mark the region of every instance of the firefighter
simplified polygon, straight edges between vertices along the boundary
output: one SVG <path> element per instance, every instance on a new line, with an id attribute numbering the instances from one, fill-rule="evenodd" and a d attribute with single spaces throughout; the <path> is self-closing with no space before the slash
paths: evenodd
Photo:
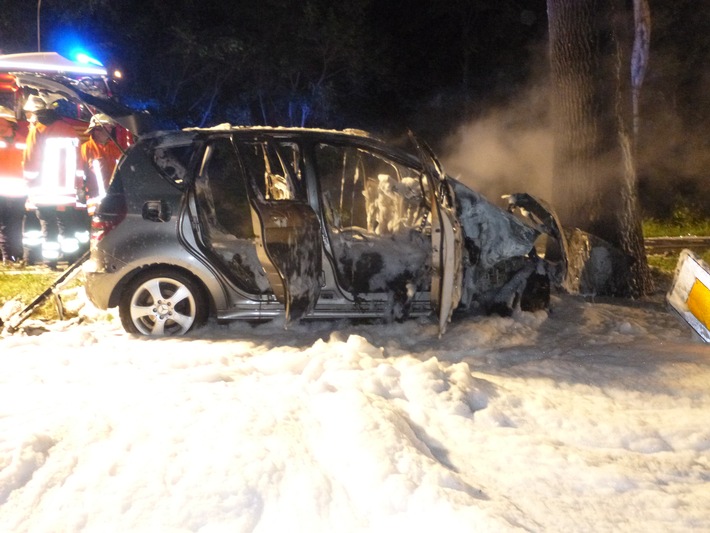
<path id="1" fill-rule="evenodd" d="M 12 111 L 6 107 L 0 105 L 0 138 L 4 142 L 13 142 L 15 133 L 17 126 L 17 120 Z"/>
<path id="2" fill-rule="evenodd" d="M 77 191 L 84 187 L 81 173 L 77 167 L 79 140 L 76 132 L 70 124 L 64 121 L 53 106 L 55 102 L 50 99 L 46 101 L 39 96 L 29 95 L 24 107 L 30 125 L 23 157 L 23 172 L 28 185 L 28 203 L 36 207 L 36 215 L 40 222 L 42 237 L 42 258 L 51 268 L 56 268 L 57 262 L 62 259 L 62 244 L 66 237 L 67 228 L 73 220 L 74 211 L 77 201 Z"/>
<path id="3" fill-rule="evenodd" d="M 25 212 L 26 188 L 22 174 L 22 148 L 25 136 L 20 129 L 16 118 L 13 112 L 4 106 L 0 106 L 0 258 L 4 264 L 19 262 L 22 258 L 22 225 Z"/>
<path id="4" fill-rule="evenodd" d="M 89 135 L 89 139 L 81 145 L 80 150 L 85 178 L 85 185 L 89 215 L 93 213 L 98 202 L 104 197 L 107 190 L 116 165 L 122 153 L 115 139 L 116 131 L 116 126 L 113 120 L 105 114 L 100 113 L 92 116 L 89 126 L 85 133 Z"/>

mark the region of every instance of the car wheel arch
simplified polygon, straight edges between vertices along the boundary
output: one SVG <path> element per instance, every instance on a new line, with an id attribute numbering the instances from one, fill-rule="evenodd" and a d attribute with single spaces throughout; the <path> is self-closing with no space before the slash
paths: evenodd
<path id="1" fill-rule="evenodd" d="M 140 269 L 126 282 L 119 296 L 118 307 L 119 316 L 124 329 L 130 334 L 152 336 L 181 336 L 204 326 L 211 315 L 209 294 L 198 278 L 183 269 L 162 265 L 153 265 L 148 268 Z"/>
<path id="2" fill-rule="evenodd" d="M 216 306 L 212 295 L 202 280 L 187 268 L 177 265 L 165 263 L 156 263 L 136 268 L 128 274 L 124 276 L 114 289 L 110 297 L 108 307 L 113 308 L 119 305 L 123 293 L 134 281 L 139 276 L 147 275 L 148 271 L 158 273 L 168 270 L 187 277 L 193 281 L 199 289 L 203 298 L 206 302 L 208 306 L 208 315 L 212 317 L 215 313 Z"/>

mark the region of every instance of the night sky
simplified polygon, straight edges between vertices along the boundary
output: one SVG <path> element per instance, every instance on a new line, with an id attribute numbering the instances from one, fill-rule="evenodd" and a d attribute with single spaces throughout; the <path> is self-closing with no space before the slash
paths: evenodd
<path id="1" fill-rule="evenodd" d="M 547 28 L 545 1 L 471 0 L 432 1 L 355 0 L 337 4 L 324 0 L 307 2 L 268 0 L 258 2 L 129 0 L 114 2 L 69 0 L 65 2 L 44 1 L 40 11 L 41 47 L 68 55 L 80 46 L 108 65 L 119 65 L 126 73 L 124 96 L 181 126 L 222 121 L 282 124 L 299 121 L 283 112 L 290 105 L 308 106 L 310 110 L 306 125 L 339 127 L 352 126 L 386 130 L 405 127 L 430 106 L 451 102 L 451 116 L 461 118 L 461 111 L 476 112 L 482 100 L 506 98 L 528 79 Z M 5 53 L 37 51 L 37 9 L 30 3 L 12 2 L 0 17 L 0 49 Z M 215 106 L 209 112 L 199 95 L 212 91 L 216 79 L 221 83 Z M 199 80 L 179 74 L 184 67 Z M 272 107 L 266 114 L 261 107 L 266 100 Z"/>

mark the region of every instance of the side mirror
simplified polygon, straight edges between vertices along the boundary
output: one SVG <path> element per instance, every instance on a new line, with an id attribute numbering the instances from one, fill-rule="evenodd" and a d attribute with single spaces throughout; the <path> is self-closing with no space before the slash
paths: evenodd
<path id="1" fill-rule="evenodd" d="M 145 202 L 142 209 L 142 217 L 147 220 L 155 222 L 168 222 L 172 215 L 171 209 L 169 204 L 163 200 L 154 200 Z"/>

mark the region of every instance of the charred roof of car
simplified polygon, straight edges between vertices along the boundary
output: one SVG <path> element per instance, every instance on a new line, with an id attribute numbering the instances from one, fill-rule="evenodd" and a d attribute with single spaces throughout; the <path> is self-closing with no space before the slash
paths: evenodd
<path id="1" fill-rule="evenodd" d="M 423 165 L 412 146 L 407 147 L 395 142 L 389 141 L 365 131 L 357 129 L 344 129 L 340 130 L 319 128 L 268 126 L 236 126 L 227 123 L 205 128 L 191 127 L 177 130 L 156 130 L 142 135 L 138 143 L 153 149 L 185 146 L 195 142 L 205 141 L 214 136 L 228 135 L 239 141 L 257 142 L 268 139 L 285 142 L 305 142 L 311 144 L 351 144 L 353 147 L 385 154 L 397 161 L 415 168 L 421 169 Z"/>
<path id="2" fill-rule="evenodd" d="M 371 139 L 378 139 L 371 133 L 363 130 L 351 128 L 340 130 L 321 128 L 291 127 L 281 126 L 256 126 L 234 125 L 228 123 L 224 123 L 210 127 L 200 127 L 184 128 L 183 131 L 204 131 L 209 132 L 218 131 L 241 132 L 271 132 L 275 133 L 280 132 L 303 133 L 311 134 L 312 133 L 343 135 L 363 137 Z"/>
<path id="3" fill-rule="evenodd" d="M 399 144 L 377 136 L 364 130 L 349 128 L 340 130 L 323 128 L 289 127 L 279 126 L 255 126 L 233 125 L 225 123 L 210 127 L 193 127 L 176 130 L 156 130 L 141 136 L 141 140 L 148 140 L 155 146 L 162 146 L 189 143 L 200 138 L 223 134 L 244 138 L 253 135 L 256 139 L 263 136 L 268 137 L 286 139 L 306 139 L 326 142 L 331 141 L 356 141 L 367 147 L 386 151 L 397 158 L 418 166 L 419 160 L 414 151 L 407 149 Z"/>

